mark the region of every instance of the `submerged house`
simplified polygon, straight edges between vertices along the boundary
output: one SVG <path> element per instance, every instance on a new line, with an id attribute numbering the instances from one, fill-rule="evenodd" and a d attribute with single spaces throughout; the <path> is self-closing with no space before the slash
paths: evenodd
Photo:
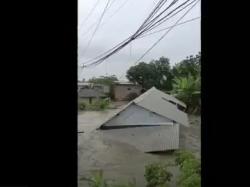
<path id="1" fill-rule="evenodd" d="M 78 93 L 78 101 L 83 102 L 87 104 L 91 104 L 99 100 L 108 98 L 108 96 L 102 92 L 98 90 L 90 88 L 83 88 L 85 89 L 80 89 Z"/>
<path id="2" fill-rule="evenodd" d="M 100 125 L 99 130 L 102 130 L 102 132 L 107 138 L 125 143 L 130 144 L 134 146 L 138 149 L 144 152 L 153 152 L 171 150 L 175 150 L 179 148 L 179 131 L 180 125 L 188 126 L 188 119 L 187 114 L 182 110 L 186 108 L 186 105 L 172 96 L 164 93 L 154 87 L 149 90 L 130 102 L 116 113 Z"/>

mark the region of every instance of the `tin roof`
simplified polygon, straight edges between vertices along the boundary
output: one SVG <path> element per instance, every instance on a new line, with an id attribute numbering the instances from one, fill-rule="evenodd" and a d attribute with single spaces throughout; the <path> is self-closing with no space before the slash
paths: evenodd
<path id="1" fill-rule="evenodd" d="M 78 82 L 78 86 L 82 86 L 91 85 L 93 83 L 85 82 Z"/>
<path id="2" fill-rule="evenodd" d="M 185 108 L 186 108 L 186 104 L 181 101 L 177 99 L 173 96 L 163 92 L 159 90 L 154 87 L 153 87 L 139 97 L 135 99 L 135 102 L 139 102 L 145 99 L 146 97 L 147 99 L 154 98 L 162 98 L 160 99 L 168 101 L 172 102 L 171 101 L 180 105 Z"/>
<path id="3" fill-rule="evenodd" d="M 92 98 L 90 97 L 94 98 L 92 97 L 96 98 L 101 97 L 105 97 L 107 96 L 103 93 L 97 90 L 93 89 L 81 89 L 78 94 L 79 97 L 84 98 Z"/>
<path id="4" fill-rule="evenodd" d="M 136 86 L 140 86 L 141 88 L 141 85 L 132 83 L 132 82 L 119 81 L 115 81 L 114 84 L 117 85 L 127 85 Z"/>
<path id="5" fill-rule="evenodd" d="M 133 103 L 148 110 L 157 114 L 165 117 L 185 126 L 188 126 L 188 118 L 186 113 L 178 109 L 176 105 L 168 101 L 171 101 L 179 104 L 182 106 L 186 107 L 186 105 L 172 96 L 158 90 L 154 87 L 153 87 L 135 99 L 122 108 L 116 113 L 103 123 L 102 124 L 106 123 L 108 121 L 124 110 Z"/>
<path id="6" fill-rule="evenodd" d="M 175 98 L 167 94 L 160 91 L 153 87 L 149 90 L 134 100 L 134 101 L 137 105 L 147 109 L 158 114 L 175 121 L 183 125 L 188 126 L 188 119 L 187 114 L 177 108 L 177 106 L 169 102 L 170 101 L 176 102 L 177 103 L 185 107 L 186 107 L 186 105 Z"/>

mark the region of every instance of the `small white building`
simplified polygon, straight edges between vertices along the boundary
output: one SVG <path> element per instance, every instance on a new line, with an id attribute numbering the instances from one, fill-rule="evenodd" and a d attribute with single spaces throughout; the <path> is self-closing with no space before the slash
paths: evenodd
<path id="1" fill-rule="evenodd" d="M 154 87 L 149 90 L 130 102 L 116 113 L 100 125 L 99 129 L 107 138 L 125 143 L 130 144 L 134 146 L 138 149 L 144 152 L 151 152 L 171 150 L 175 150 L 179 148 L 179 126 L 181 125 L 188 126 L 188 118 L 186 113 L 182 111 L 183 107 L 185 110 L 186 105 L 172 96 L 164 93 Z"/>

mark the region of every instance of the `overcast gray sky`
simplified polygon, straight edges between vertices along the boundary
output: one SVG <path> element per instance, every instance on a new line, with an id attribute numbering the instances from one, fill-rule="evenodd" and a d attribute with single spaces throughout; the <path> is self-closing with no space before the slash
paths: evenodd
<path id="1" fill-rule="evenodd" d="M 85 50 L 97 23 L 108 0 L 100 0 L 95 9 L 89 17 L 90 10 L 91 10 L 98 0 L 78 0 L 78 77 L 81 81 L 82 77 L 87 80 L 92 77 L 97 77 L 103 75 L 115 75 L 122 80 L 126 80 L 125 75 L 130 66 L 133 66 L 135 62 L 165 31 L 161 32 L 134 41 L 119 52 L 107 59 L 100 65 L 88 68 L 82 70 L 79 65 L 107 50 L 113 47 L 135 32 L 145 19 L 158 1 L 159 0 L 111 0 L 111 6 L 106 12 L 99 27 L 90 44 L 87 50 Z M 162 56 L 164 56 L 170 59 L 170 64 L 172 65 L 184 59 L 188 56 L 197 54 L 200 50 L 200 19 L 196 19 L 196 20 L 176 27 L 171 30 L 162 41 L 148 53 L 141 61 L 148 62 L 153 59 L 157 59 Z M 200 1 L 182 20 L 181 22 L 187 20 L 200 16 Z M 159 29 L 173 25 L 174 23 L 183 13 L 179 15 L 161 25 Z M 184 0 L 180 0 L 182 3 Z"/>

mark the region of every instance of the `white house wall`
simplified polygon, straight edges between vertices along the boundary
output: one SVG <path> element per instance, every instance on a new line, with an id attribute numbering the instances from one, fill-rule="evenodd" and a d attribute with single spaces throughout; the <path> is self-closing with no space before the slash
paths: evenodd
<path id="1" fill-rule="evenodd" d="M 155 125 L 161 123 L 167 123 L 172 122 L 171 120 L 159 115 L 152 112 L 134 104 L 131 104 L 131 105 L 114 117 L 109 121 L 104 124 L 106 126 L 114 126 L 133 125 Z"/>
<path id="2" fill-rule="evenodd" d="M 135 147 L 139 150 L 143 152 L 150 152 L 159 151 L 174 150 L 179 148 L 179 124 L 175 124 L 172 126 L 160 126 L 136 127 L 120 129 L 116 129 L 104 130 L 100 131 L 101 134 L 107 138 L 111 140 L 118 141 L 129 144 Z"/>

